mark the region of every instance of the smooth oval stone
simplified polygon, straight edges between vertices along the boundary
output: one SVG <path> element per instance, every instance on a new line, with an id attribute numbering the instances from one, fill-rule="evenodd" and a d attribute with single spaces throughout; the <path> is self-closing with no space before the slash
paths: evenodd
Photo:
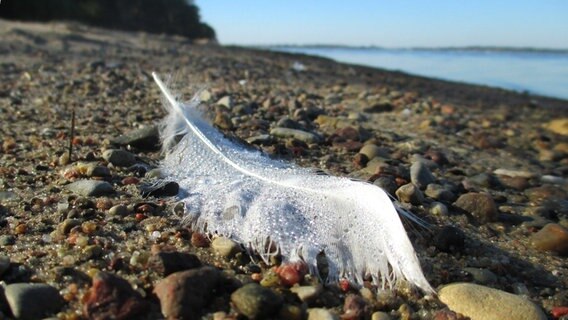
<path id="1" fill-rule="evenodd" d="M 471 318 L 473 320 L 496 320 L 505 319 L 528 320 L 547 320 L 546 316 L 540 308 L 532 302 L 522 297 L 499 290 L 479 285 L 468 283 L 455 283 L 446 286 L 439 290 L 439 297 L 442 302 L 448 305 L 450 309 Z"/>

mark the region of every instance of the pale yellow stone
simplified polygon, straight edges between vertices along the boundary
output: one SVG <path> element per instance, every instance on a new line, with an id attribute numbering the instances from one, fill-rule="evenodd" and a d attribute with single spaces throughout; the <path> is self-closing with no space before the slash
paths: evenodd
<path id="1" fill-rule="evenodd" d="M 499 290 L 479 285 L 468 283 L 455 283 L 446 286 L 439 290 L 439 297 L 442 302 L 448 305 L 450 309 L 471 318 L 471 320 L 500 320 L 505 319 L 528 320 L 546 320 L 547 318 L 541 309 L 531 301 L 519 296 Z"/>

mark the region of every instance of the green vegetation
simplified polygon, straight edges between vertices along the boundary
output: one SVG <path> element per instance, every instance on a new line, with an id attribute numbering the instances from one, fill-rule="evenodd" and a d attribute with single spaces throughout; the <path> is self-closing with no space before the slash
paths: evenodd
<path id="1" fill-rule="evenodd" d="M 79 21 L 88 24 L 108 28 L 135 31 L 144 31 L 152 33 L 161 33 L 181 35 L 193 39 L 202 38 L 215 39 L 215 31 L 208 25 L 200 21 L 199 8 L 190 0 L 2 0 L 0 7 L 0 18 L 16 20 L 38 21 L 67 20 Z"/>

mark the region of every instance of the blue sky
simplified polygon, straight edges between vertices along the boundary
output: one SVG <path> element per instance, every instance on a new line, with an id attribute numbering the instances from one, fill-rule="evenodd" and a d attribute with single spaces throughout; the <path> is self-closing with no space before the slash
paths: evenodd
<path id="1" fill-rule="evenodd" d="M 325 0 L 196 0 L 203 20 L 213 26 L 221 43 L 226 44 L 315 44 L 375 45 L 387 47 L 407 47 L 468 46 L 473 45 L 554 48 L 568 48 L 568 0 L 473 0 L 469 1 L 447 0 L 361 0 L 348 1 Z"/>

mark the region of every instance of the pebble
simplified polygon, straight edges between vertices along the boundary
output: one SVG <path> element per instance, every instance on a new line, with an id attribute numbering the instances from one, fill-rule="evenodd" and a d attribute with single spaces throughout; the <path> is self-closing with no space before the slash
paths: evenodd
<path id="1" fill-rule="evenodd" d="M 344 313 L 342 316 L 343 318 L 352 319 L 360 319 L 364 318 L 367 313 L 368 315 L 368 307 L 365 301 L 361 296 L 353 294 L 348 294 L 345 298 L 343 309 Z"/>
<path id="2" fill-rule="evenodd" d="M 464 271 L 471 275 L 476 283 L 483 284 L 489 284 L 496 283 L 498 279 L 497 278 L 497 277 L 494 273 L 487 269 L 479 268 L 464 268 L 463 271 Z"/>
<path id="3" fill-rule="evenodd" d="M 19 199 L 19 196 L 15 193 L 11 191 L 0 191 L 0 201 L 5 202 L 11 201 L 15 201 Z"/>
<path id="4" fill-rule="evenodd" d="M 109 169 L 105 166 L 101 166 L 96 164 L 97 163 L 94 163 L 87 165 L 85 175 L 89 177 L 107 177 L 111 176 L 111 173 Z"/>
<path id="5" fill-rule="evenodd" d="M 149 170 L 144 174 L 145 178 L 154 179 L 160 179 L 164 177 L 165 176 L 162 169 L 158 168 L 157 168 Z"/>
<path id="6" fill-rule="evenodd" d="M 203 90 L 199 92 L 199 99 L 203 102 L 209 102 L 207 101 L 211 100 L 212 96 L 211 92 L 207 90 Z"/>
<path id="7" fill-rule="evenodd" d="M 543 251 L 553 252 L 557 253 L 561 255 L 568 255 L 568 230 L 560 225 L 554 223 L 550 223 L 545 225 L 542 229 L 531 236 L 530 241 L 532 246 L 538 250 Z"/>
<path id="8" fill-rule="evenodd" d="M 158 252 L 150 257 L 147 263 L 147 267 L 155 271 L 162 276 L 166 276 L 172 273 L 196 268 L 201 266 L 201 262 L 195 255 L 187 253 L 177 252 Z"/>
<path id="9" fill-rule="evenodd" d="M 260 134 L 262 135 L 258 135 L 247 138 L 246 140 L 249 144 L 258 145 L 269 145 L 273 144 L 274 140 L 272 136 L 267 134 Z"/>
<path id="10" fill-rule="evenodd" d="M 371 320 L 390 320 L 392 319 L 388 313 L 384 312 L 376 311 L 378 312 L 374 312 L 371 317 Z"/>
<path id="11" fill-rule="evenodd" d="M 398 187 L 394 178 L 390 176 L 380 176 L 372 183 L 375 185 L 381 188 L 385 191 L 389 193 L 391 195 L 395 195 L 395 193 Z"/>
<path id="12" fill-rule="evenodd" d="M 483 193 L 477 193 L 472 192 L 461 195 L 453 205 L 465 211 L 475 218 L 478 222 L 483 223 L 491 222 L 497 220 L 498 211 L 495 203 L 493 199 L 489 194 Z"/>
<path id="13" fill-rule="evenodd" d="M 1 255 L 0 258 L 0 279 L 4 273 L 10 268 L 10 258 L 7 256 Z"/>
<path id="14" fill-rule="evenodd" d="M 92 278 L 92 286 L 83 298 L 83 315 L 89 319 L 125 319 L 141 317 L 149 308 L 148 303 L 143 299 L 139 293 L 132 288 L 128 281 L 114 274 L 100 271 Z"/>
<path id="15" fill-rule="evenodd" d="M 378 102 L 368 107 L 363 108 L 363 111 L 369 113 L 376 113 L 389 112 L 394 110 L 394 106 L 390 100 L 391 99 L 385 98 L 381 98 Z"/>
<path id="16" fill-rule="evenodd" d="M 278 312 L 281 306 L 283 301 L 282 297 L 271 290 L 272 289 L 265 288 L 255 283 L 251 283 L 243 286 L 231 294 L 231 301 L 237 309 L 239 313 L 251 319 L 256 319 L 269 317 L 269 316 Z"/>
<path id="17" fill-rule="evenodd" d="M 360 154 L 364 154 L 370 160 L 376 157 L 389 158 L 390 155 L 388 149 L 379 147 L 377 145 L 373 144 L 365 144 L 359 151 Z"/>
<path id="18" fill-rule="evenodd" d="M 422 193 L 418 187 L 412 183 L 410 183 L 402 186 L 397 189 L 395 193 L 399 201 L 406 203 L 410 203 L 414 205 L 421 205 L 424 201 L 424 197 Z"/>
<path id="19" fill-rule="evenodd" d="M 482 173 L 480 174 L 466 178 L 462 183 L 464 186 L 466 190 L 471 190 L 477 188 L 489 188 L 493 186 L 494 184 L 494 179 L 492 175 L 486 173 Z"/>
<path id="20" fill-rule="evenodd" d="M 115 192 L 111 184 L 105 181 L 91 180 L 79 180 L 64 186 L 69 190 L 77 194 L 84 196 L 91 196 L 96 197 L 111 194 Z"/>
<path id="21" fill-rule="evenodd" d="M 231 97 L 229 96 L 225 96 L 218 100 L 216 104 L 222 106 L 227 107 L 225 108 L 231 109 L 233 105 L 233 101 Z"/>
<path id="22" fill-rule="evenodd" d="M 443 186 L 438 184 L 433 183 L 429 183 L 424 192 L 425 195 L 433 199 L 442 201 L 446 201 L 450 202 L 455 200 L 456 197 L 454 193 Z"/>
<path id="23" fill-rule="evenodd" d="M 120 167 L 128 167 L 134 165 L 136 162 L 136 156 L 133 154 L 127 151 L 119 149 L 110 149 L 104 151 L 102 155 L 103 159 L 111 163 L 115 166 Z"/>
<path id="24" fill-rule="evenodd" d="M 540 308 L 530 301 L 522 297 L 499 290 L 475 284 L 465 283 L 454 283 L 446 286 L 439 290 L 438 294 L 440 301 L 448 305 L 449 308 L 474 320 L 514 319 L 519 320 L 545 320 L 547 318 Z"/>
<path id="25" fill-rule="evenodd" d="M 217 269 L 210 267 L 203 267 L 201 268 L 178 272 L 173 273 L 161 280 L 155 285 L 154 292 L 160 301 L 161 311 L 164 317 L 170 319 L 196 319 L 201 317 L 203 309 L 214 295 L 217 286 L 221 279 L 221 274 Z"/>
<path id="26" fill-rule="evenodd" d="M 422 161 L 416 161 L 411 165 L 410 170 L 410 174 L 411 182 L 421 189 L 424 189 L 429 184 L 433 183 L 435 180 L 435 178 L 426 164 Z"/>
<path id="27" fill-rule="evenodd" d="M 5 286 L 4 294 L 12 313 L 16 319 L 40 319 L 58 312 L 62 308 L 65 303 L 58 290 L 50 285 L 37 283 L 16 283 Z"/>
<path id="28" fill-rule="evenodd" d="M 546 126 L 547 129 L 555 133 L 562 135 L 568 135 L 568 118 L 562 118 L 560 119 L 556 119 L 549 122 Z"/>
<path id="29" fill-rule="evenodd" d="M 157 126 L 153 125 L 151 126 L 147 126 L 139 129 L 133 130 L 112 140 L 111 139 L 111 144 L 121 146 L 131 146 L 138 149 L 152 151 L 160 149 L 161 144 L 159 136 L 159 131 Z"/>
<path id="30" fill-rule="evenodd" d="M 494 170 L 493 173 L 498 176 L 506 176 L 516 178 L 523 178 L 528 179 L 535 178 L 537 175 L 535 173 L 527 171 L 517 170 L 512 170 L 501 168 Z"/>
<path id="31" fill-rule="evenodd" d="M 322 308 L 309 308 L 308 311 L 308 320 L 339 320 L 340 318 L 339 316 L 326 309 Z"/>
<path id="32" fill-rule="evenodd" d="M 165 181 L 167 182 L 162 182 L 155 184 L 149 185 L 145 185 L 141 186 L 141 195 L 144 197 L 154 196 L 155 197 L 169 197 L 176 196 L 179 192 L 179 184 L 173 181 Z"/>
<path id="33" fill-rule="evenodd" d="M 459 252 L 463 251 L 465 243 L 465 234 L 459 229 L 455 227 L 451 226 L 445 226 L 438 231 L 433 240 L 433 244 L 439 251 L 446 252 Z"/>
<path id="34" fill-rule="evenodd" d="M 216 237 L 211 243 L 211 247 L 213 251 L 218 255 L 222 257 L 228 258 L 232 257 L 242 250 L 239 244 L 228 238 L 224 237 Z"/>
<path id="35" fill-rule="evenodd" d="M 305 302 L 309 302 L 312 301 L 317 298 L 320 293 L 321 293 L 323 288 L 319 285 L 315 286 L 294 286 L 290 288 L 290 291 L 296 294 L 300 299 L 301 300 Z"/>
<path id="36" fill-rule="evenodd" d="M 321 139 L 318 135 L 308 132 L 302 130 L 278 127 L 271 130 L 270 134 L 277 137 L 286 138 L 294 138 L 309 144 L 313 143 L 317 143 L 321 141 Z"/>
<path id="37" fill-rule="evenodd" d="M 497 178 L 500 184 L 505 187 L 516 190 L 522 191 L 528 188 L 529 186 L 529 182 L 527 178 L 521 177 L 513 177 L 505 175 L 498 175 Z"/>
<path id="38" fill-rule="evenodd" d="M 120 204 L 112 207 L 108 210 L 109 215 L 118 216 L 124 216 L 128 215 L 129 211 L 127 207 L 128 206 L 122 205 L 124 204 Z"/>
<path id="39" fill-rule="evenodd" d="M 568 195 L 566 192 L 559 187 L 551 185 L 543 185 L 543 186 L 526 189 L 524 193 L 529 199 L 531 201 L 537 203 L 541 203 L 545 201 L 562 200 L 567 199 Z"/>
<path id="40" fill-rule="evenodd" d="M 447 216 L 449 213 L 449 211 L 446 205 L 440 202 L 431 202 L 429 210 L 430 214 L 438 216 Z"/>

